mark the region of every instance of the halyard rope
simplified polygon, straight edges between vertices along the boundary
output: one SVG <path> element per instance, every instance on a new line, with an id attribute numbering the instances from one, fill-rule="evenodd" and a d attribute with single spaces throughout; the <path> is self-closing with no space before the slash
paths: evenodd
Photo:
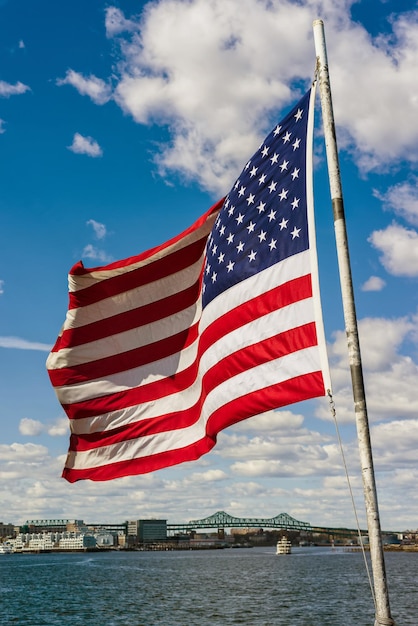
<path id="1" fill-rule="evenodd" d="M 376 603 L 372 579 L 368 565 L 360 528 L 357 512 L 350 480 L 349 476 L 344 452 L 340 435 L 336 414 L 335 405 L 331 391 L 327 389 L 327 393 L 329 400 L 330 409 L 334 422 L 343 463 L 347 481 L 351 499 L 354 512 L 359 539 L 364 562 L 368 578 L 371 594 L 376 611 Z M 395 623 L 392 621 L 385 622 L 379 622 L 384 626 L 391 626 Z"/>

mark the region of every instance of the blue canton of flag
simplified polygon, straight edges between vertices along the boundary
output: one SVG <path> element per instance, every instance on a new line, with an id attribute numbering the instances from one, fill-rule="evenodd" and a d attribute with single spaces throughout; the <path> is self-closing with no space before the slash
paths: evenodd
<path id="1" fill-rule="evenodd" d="M 208 241 L 206 262 L 204 270 L 202 302 L 204 307 L 218 295 L 232 286 L 286 258 L 309 248 L 307 218 L 306 187 L 306 143 L 310 90 L 268 136 L 259 149 L 248 162 L 225 200 Z"/>

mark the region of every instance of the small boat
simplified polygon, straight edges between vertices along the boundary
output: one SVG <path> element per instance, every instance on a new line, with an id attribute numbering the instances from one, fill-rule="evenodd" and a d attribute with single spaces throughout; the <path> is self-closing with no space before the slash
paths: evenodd
<path id="1" fill-rule="evenodd" d="M 286 536 L 282 536 L 278 541 L 276 547 L 276 553 L 277 555 L 282 554 L 291 554 L 291 543 L 287 537 Z"/>
<path id="2" fill-rule="evenodd" d="M 0 543 L 0 555 L 9 554 L 11 554 L 13 551 L 12 545 L 10 543 L 6 542 L 2 543 Z"/>

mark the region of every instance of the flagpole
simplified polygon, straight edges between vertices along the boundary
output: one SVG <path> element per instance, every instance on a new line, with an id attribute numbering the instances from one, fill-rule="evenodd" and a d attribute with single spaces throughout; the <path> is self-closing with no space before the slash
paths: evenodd
<path id="1" fill-rule="evenodd" d="M 391 626 L 395 624 L 391 616 L 387 584 L 376 488 L 362 367 L 348 245 L 338 154 L 328 69 L 328 64 L 323 21 L 318 19 L 313 22 L 313 27 L 322 112 L 334 222 L 337 252 L 350 365 L 360 459 L 367 519 L 375 598 L 375 626 Z"/>

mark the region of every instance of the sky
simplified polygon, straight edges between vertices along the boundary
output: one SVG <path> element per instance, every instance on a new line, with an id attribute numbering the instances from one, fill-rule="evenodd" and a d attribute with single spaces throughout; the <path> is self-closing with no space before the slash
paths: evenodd
<path id="1" fill-rule="evenodd" d="M 418 63 L 418 2 L 397 0 L 195 0 L 54 2 L 45 0 L 0 0 L 0 522 L 22 524 L 29 519 L 72 518 L 109 523 L 142 518 L 162 518 L 174 523 L 202 518 L 222 509 L 235 517 L 272 517 L 283 512 L 313 525 L 355 527 L 355 519 L 332 413 L 326 398 L 292 405 L 280 411 L 252 418 L 222 432 L 214 449 L 199 460 L 149 474 L 100 483 L 88 481 L 69 484 L 61 476 L 69 440 L 68 422 L 49 381 L 44 363 L 65 318 L 68 300 L 67 273 L 80 258 L 90 267 L 129 257 L 163 242 L 181 232 L 224 195 L 264 137 L 305 92 L 312 81 L 315 64 L 312 22 L 319 17 L 324 20 L 355 296 L 382 529 L 401 531 L 418 527 L 417 461 L 418 435 L 418 93 L 416 75 Z M 365 525 L 364 504 L 319 97 L 315 115 L 314 178 L 318 256 L 324 321 L 338 424 L 360 524 Z"/>

